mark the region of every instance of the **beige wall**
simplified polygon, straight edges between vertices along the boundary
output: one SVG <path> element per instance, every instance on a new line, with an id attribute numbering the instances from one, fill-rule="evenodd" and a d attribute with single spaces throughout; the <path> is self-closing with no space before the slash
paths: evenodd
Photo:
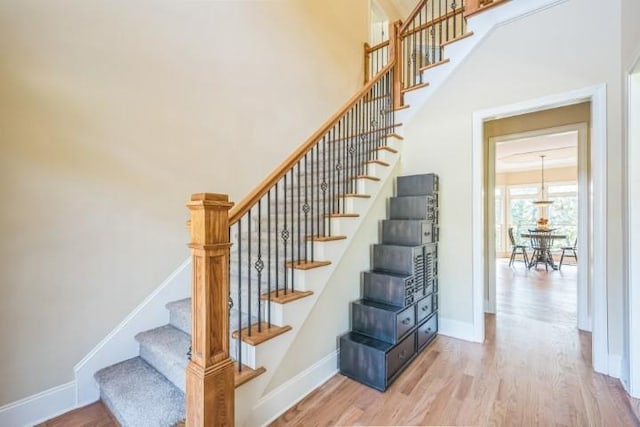
<path id="1" fill-rule="evenodd" d="M 623 70 L 628 71 L 633 66 L 633 62 L 638 59 L 640 52 L 640 25 L 638 25 L 638 17 L 640 17 L 640 2 L 637 0 L 622 0 L 622 38 L 621 49 Z"/>
<path id="2" fill-rule="evenodd" d="M 608 221 L 607 228 L 609 324 L 609 344 L 611 354 L 620 355 L 622 348 L 622 284 L 621 168 L 622 164 L 621 103 L 621 71 L 619 51 L 615 47 L 620 46 L 620 2 L 613 2 L 603 9 L 597 0 L 571 0 L 527 17 L 511 22 L 498 28 L 485 39 L 435 94 L 406 129 L 406 148 L 403 157 L 406 167 L 403 173 L 436 172 L 441 175 L 441 239 L 440 248 L 441 314 L 443 318 L 472 323 L 472 146 L 472 112 L 546 96 L 603 83 L 607 84 L 607 138 L 608 196 L 607 201 Z M 419 142 L 429 140 L 429 145 Z"/>
<path id="3" fill-rule="evenodd" d="M 495 185 L 511 185 L 534 184 L 540 185 L 541 174 L 539 169 L 538 171 L 525 171 L 502 173 L 496 173 L 495 180 Z M 577 167 L 568 166 L 570 167 L 552 168 L 545 168 L 545 183 L 550 182 L 577 181 Z"/>
<path id="4" fill-rule="evenodd" d="M 73 366 L 187 257 L 185 221 L 188 215 L 184 203 L 192 192 L 210 191 L 227 192 L 237 202 L 358 89 L 361 83 L 362 43 L 367 37 L 368 0 L 304 0 L 213 2 L 201 1 L 7 0 L 0 2 L 0 196 L 3 202 L 0 212 L 0 385 L 0 405 L 72 380 Z"/>

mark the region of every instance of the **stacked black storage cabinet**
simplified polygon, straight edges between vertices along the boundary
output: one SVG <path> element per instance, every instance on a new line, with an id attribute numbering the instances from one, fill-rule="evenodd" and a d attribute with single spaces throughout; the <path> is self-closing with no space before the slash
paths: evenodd
<path id="1" fill-rule="evenodd" d="M 389 205 L 389 219 L 382 222 L 382 243 L 373 246 L 373 270 L 363 273 L 363 299 L 351 303 L 352 331 L 340 337 L 340 370 L 343 374 L 383 392 L 402 371 L 436 336 L 438 328 L 438 270 L 437 243 L 439 234 L 438 221 L 438 177 L 435 173 L 397 177 L 396 197 L 391 197 Z"/>

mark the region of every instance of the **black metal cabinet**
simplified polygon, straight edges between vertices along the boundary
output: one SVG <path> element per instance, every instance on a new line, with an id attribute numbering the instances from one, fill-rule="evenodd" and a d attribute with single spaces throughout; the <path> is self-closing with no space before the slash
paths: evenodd
<path id="1" fill-rule="evenodd" d="M 343 374 L 383 392 L 402 371 L 437 335 L 438 325 L 438 262 L 437 243 L 439 238 L 438 215 L 438 176 L 433 174 L 402 177 L 397 178 L 397 196 L 390 199 L 390 218 L 382 222 L 382 243 L 373 246 L 372 271 L 362 273 L 363 299 L 351 303 L 352 331 L 340 336 L 340 370 Z"/>

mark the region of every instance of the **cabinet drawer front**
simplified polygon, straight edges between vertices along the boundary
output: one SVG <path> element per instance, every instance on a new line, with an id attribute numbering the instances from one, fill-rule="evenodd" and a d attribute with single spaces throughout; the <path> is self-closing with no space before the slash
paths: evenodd
<path id="1" fill-rule="evenodd" d="M 433 315 L 432 317 L 423 324 L 418 327 L 417 332 L 417 341 L 418 349 L 422 349 L 436 334 L 438 329 L 438 320 L 437 315 Z"/>
<path id="2" fill-rule="evenodd" d="M 417 313 L 418 323 L 428 317 L 433 311 L 432 296 L 430 295 L 418 302 L 417 307 Z"/>
<path id="3" fill-rule="evenodd" d="M 396 319 L 396 335 L 397 339 L 401 338 L 401 337 L 416 325 L 415 314 L 413 306 L 412 306 L 399 313 Z"/>
<path id="4" fill-rule="evenodd" d="M 407 363 L 410 361 L 416 350 L 415 345 L 415 334 L 411 334 L 387 354 L 387 381 Z"/>

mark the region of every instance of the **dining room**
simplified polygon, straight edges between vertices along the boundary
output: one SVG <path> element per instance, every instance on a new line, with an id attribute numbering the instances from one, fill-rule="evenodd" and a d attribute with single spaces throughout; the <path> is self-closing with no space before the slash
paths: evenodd
<path id="1" fill-rule="evenodd" d="M 495 255 L 495 265 L 491 273 L 495 287 L 493 291 L 493 312 L 506 316 L 517 314 L 540 320 L 558 322 L 572 328 L 578 325 L 578 269 L 580 257 L 578 244 L 581 203 L 579 185 L 579 129 L 561 128 L 544 133 L 529 135 L 521 135 L 494 141 L 495 175 L 490 179 L 494 197 L 488 213 L 494 221 L 494 237 L 491 250 Z"/>

